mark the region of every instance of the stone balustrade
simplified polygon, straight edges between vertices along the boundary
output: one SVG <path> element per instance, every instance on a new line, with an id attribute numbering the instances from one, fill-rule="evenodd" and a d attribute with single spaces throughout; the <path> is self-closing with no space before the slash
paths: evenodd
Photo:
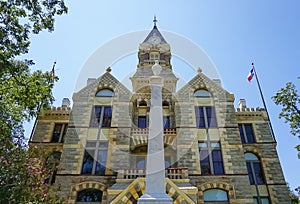
<path id="1" fill-rule="evenodd" d="M 134 148 L 146 145 L 147 145 L 148 141 L 149 128 L 132 128 L 131 131 L 131 150 L 136 149 Z M 172 145 L 174 144 L 176 137 L 176 128 L 165 128 L 164 131 L 164 144 L 173 146 Z"/>
<path id="2" fill-rule="evenodd" d="M 146 135 L 144 134 L 148 135 L 149 133 L 149 129 L 147 128 L 132 128 L 131 131 L 132 135 Z M 167 135 L 176 135 L 176 128 L 164 128 L 164 134 Z"/>
<path id="3" fill-rule="evenodd" d="M 131 179 L 129 180 L 135 179 L 139 177 L 145 177 L 146 173 L 146 169 L 138 168 L 129 168 L 125 169 L 120 169 L 118 172 L 117 179 Z M 165 173 L 167 178 L 168 177 L 170 179 L 187 179 L 188 177 L 188 168 L 166 168 Z"/>

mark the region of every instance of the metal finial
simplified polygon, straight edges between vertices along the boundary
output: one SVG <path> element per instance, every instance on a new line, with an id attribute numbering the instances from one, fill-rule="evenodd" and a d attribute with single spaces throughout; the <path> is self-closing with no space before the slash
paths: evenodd
<path id="1" fill-rule="evenodd" d="M 157 23 L 156 15 L 154 15 L 153 24 L 154 22 L 154 27 L 156 27 L 156 21 Z"/>

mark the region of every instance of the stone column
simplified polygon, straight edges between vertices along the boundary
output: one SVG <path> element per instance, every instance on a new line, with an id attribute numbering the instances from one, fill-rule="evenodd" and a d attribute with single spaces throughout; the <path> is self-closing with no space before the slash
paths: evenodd
<path id="1" fill-rule="evenodd" d="M 162 91 L 163 79 L 159 76 L 158 76 L 162 68 L 158 63 L 158 61 L 155 61 L 155 65 L 153 65 L 152 69 L 154 73 L 154 76 L 150 77 L 151 93 L 151 102 L 149 124 L 148 149 L 147 155 L 146 176 L 146 189 L 144 195 L 138 200 L 138 204 L 149 204 L 147 203 L 156 204 L 170 204 L 174 202 L 166 193 L 165 170 L 164 158 L 163 127 L 162 97 Z"/>

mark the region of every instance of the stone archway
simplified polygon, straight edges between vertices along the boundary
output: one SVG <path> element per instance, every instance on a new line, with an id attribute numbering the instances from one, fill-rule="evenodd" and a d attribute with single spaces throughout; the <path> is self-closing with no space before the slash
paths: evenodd
<path id="1" fill-rule="evenodd" d="M 203 195 L 204 191 L 211 189 L 220 189 L 228 192 L 229 201 L 230 200 L 232 200 L 236 198 L 234 186 L 224 182 L 217 182 L 211 181 L 213 182 L 207 182 L 202 184 L 198 186 L 199 203 L 203 203 L 200 201 L 203 201 Z"/>
<path id="2" fill-rule="evenodd" d="M 76 202 L 77 193 L 80 191 L 87 189 L 94 189 L 101 190 L 103 193 L 102 198 L 102 202 L 105 203 L 106 203 L 107 198 L 107 194 L 106 187 L 105 185 L 99 182 L 91 181 L 87 181 L 72 185 L 71 188 L 69 202 L 67 203 L 71 204 L 75 204 Z"/>

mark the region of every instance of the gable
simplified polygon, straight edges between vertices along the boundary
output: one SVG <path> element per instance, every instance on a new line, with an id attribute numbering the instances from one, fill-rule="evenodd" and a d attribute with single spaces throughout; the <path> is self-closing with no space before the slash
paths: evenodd
<path id="1" fill-rule="evenodd" d="M 119 81 L 112 75 L 108 72 L 107 72 L 101 76 L 91 83 L 86 86 L 76 93 L 74 93 L 75 95 L 96 94 L 97 91 L 107 88 L 113 90 L 116 95 L 116 96 L 121 95 L 131 95 L 131 92 Z"/>
<path id="2" fill-rule="evenodd" d="M 176 95 L 179 100 L 184 99 L 188 99 L 193 96 L 194 92 L 200 89 L 202 89 L 206 90 L 212 94 L 213 98 L 217 99 L 218 98 L 223 98 L 227 96 L 232 95 L 222 87 L 221 86 L 219 82 L 218 84 L 218 80 L 213 80 L 209 78 L 201 72 L 198 72 L 198 74 L 188 82 L 181 89 L 176 92 Z"/>

